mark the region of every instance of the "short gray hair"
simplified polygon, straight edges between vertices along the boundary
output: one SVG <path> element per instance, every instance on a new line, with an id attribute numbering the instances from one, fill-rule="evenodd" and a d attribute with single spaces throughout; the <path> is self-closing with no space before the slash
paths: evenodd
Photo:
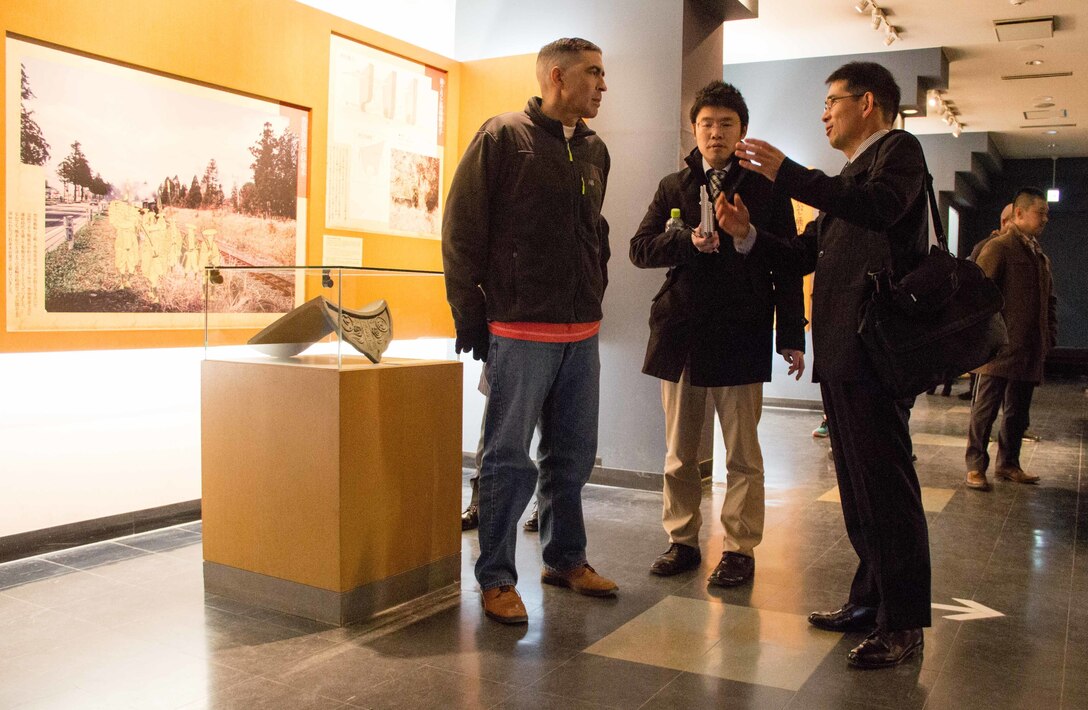
<path id="1" fill-rule="evenodd" d="M 575 37 L 558 39 L 544 46 L 539 50 L 536 62 L 536 72 L 538 81 L 542 88 L 546 85 L 552 66 L 558 66 L 565 70 L 579 54 L 586 51 L 601 53 L 602 51 L 597 45 L 587 40 Z"/>

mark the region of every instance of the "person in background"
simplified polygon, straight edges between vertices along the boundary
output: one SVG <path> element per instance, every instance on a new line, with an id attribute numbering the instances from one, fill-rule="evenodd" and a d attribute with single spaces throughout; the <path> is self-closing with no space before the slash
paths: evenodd
<path id="1" fill-rule="evenodd" d="M 977 262 L 978 255 L 981 251 L 983 246 L 992 239 L 1004 232 L 1013 215 L 1013 204 L 1009 203 L 1002 210 L 1000 214 L 999 228 L 991 232 L 989 236 L 979 241 L 973 248 L 968 258 L 970 261 Z M 972 400 L 977 381 L 977 376 L 973 371 L 970 375 L 970 380 L 968 390 L 958 396 L 962 400 Z"/>
<path id="2" fill-rule="evenodd" d="M 998 285 L 1004 298 L 1002 313 L 1008 330 L 1008 342 L 990 362 L 976 370 L 978 378 L 972 403 L 966 458 L 966 487 L 983 492 L 991 488 L 986 473 L 989 462 L 988 445 L 991 430 L 1000 408 L 1002 412 L 995 476 L 1017 483 L 1036 484 L 1040 476 L 1023 471 L 1020 460 L 1022 442 L 1029 423 L 1029 412 L 1034 389 L 1042 379 L 1046 355 L 1057 343 L 1056 307 L 1049 260 L 1043 252 L 1038 241 L 1048 221 L 1049 207 L 1043 192 L 1035 187 L 1020 188 L 1013 202 L 1013 216 L 1003 233 L 989 240 L 980 251 L 976 261 L 985 274 Z"/>

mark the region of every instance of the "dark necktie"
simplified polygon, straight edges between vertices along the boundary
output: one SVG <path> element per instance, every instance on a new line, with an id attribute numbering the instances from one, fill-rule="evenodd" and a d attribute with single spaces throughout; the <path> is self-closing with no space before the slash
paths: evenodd
<path id="1" fill-rule="evenodd" d="M 716 201 L 718 196 L 722 192 L 722 187 L 725 181 L 726 173 L 724 170 L 711 169 L 708 173 L 708 181 L 709 185 L 708 190 L 709 196 L 712 202 Z"/>

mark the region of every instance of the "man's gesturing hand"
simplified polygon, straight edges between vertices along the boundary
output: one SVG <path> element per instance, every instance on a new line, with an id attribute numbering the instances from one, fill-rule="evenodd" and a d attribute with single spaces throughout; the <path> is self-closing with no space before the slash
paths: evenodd
<path id="1" fill-rule="evenodd" d="M 764 141 L 749 138 L 741 141 L 736 144 L 735 154 L 743 168 L 762 174 L 772 182 L 776 180 L 778 171 L 786 156 L 778 149 Z"/>

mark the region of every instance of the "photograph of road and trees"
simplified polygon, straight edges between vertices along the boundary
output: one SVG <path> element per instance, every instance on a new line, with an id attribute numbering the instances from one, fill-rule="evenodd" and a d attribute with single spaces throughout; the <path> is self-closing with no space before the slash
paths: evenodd
<path id="1" fill-rule="evenodd" d="M 203 311 L 205 267 L 294 265 L 302 240 L 297 219 L 305 190 L 300 190 L 300 155 L 305 155 L 306 111 L 198 85 L 10 38 L 7 56 L 17 55 L 20 74 L 20 164 L 43 168 L 42 200 L 45 215 L 44 264 L 37 264 L 44 286 L 45 313 L 197 313 Z M 295 283 L 288 271 L 281 277 L 233 278 L 216 291 L 215 311 L 238 313 L 279 313 L 295 306 Z"/>

